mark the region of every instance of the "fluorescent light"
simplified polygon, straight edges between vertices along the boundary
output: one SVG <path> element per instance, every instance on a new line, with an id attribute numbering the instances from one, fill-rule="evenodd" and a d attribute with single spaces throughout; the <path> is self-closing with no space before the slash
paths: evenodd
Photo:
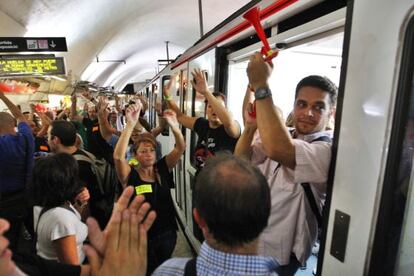
<path id="1" fill-rule="evenodd" d="M 65 78 L 53 75 L 50 76 L 50 77 L 57 80 L 63 81 L 67 81 L 67 79 Z"/>

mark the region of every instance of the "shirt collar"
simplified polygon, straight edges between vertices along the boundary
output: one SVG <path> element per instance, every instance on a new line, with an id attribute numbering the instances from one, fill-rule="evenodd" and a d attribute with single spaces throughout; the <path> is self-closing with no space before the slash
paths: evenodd
<path id="1" fill-rule="evenodd" d="M 212 267 L 225 271 L 237 272 L 241 274 L 248 275 L 259 275 L 268 274 L 275 271 L 278 264 L 275 259 L 270 257 L 266 257 L 255 255 L 242 255 L 236 254 L 226 253 L 216 250 L 211 247 L 204 241 L 201 247 L 199 255 L 197 259 L 198 260 L 197 265 Z"/>

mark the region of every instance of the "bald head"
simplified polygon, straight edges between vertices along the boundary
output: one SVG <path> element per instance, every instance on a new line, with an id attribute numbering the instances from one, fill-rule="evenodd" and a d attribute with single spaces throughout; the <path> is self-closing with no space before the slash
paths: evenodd
<path id="1" fill-rule="evenodd" d="M 194 204 L 200 215 L 206 222 L 209 230 L 216 240 L 228 246 L 238 246 L 255 240 L 267 225 L 267 221 L 270 213 L 270 192 L 266 179 L 257 168 L 253 167 L 250 163 L 235 156 L 230 154 L 221 154 L 208 159 L 205 166 L 197 178 L 194 194 Z"/>

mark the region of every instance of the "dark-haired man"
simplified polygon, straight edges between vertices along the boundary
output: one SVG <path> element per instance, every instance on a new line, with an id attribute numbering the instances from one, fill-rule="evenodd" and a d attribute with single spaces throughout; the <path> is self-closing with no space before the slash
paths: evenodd
<path id="1" fill-rule="evenodd" d="M 195 206 L 193 213 L 195 220 L 202 230 L 205 240 L 201 247 L 199 255 L 196 259 L 176 258 L 168 260 L 157 269 L 153 275 L 273 275 L 278 263 L 272 258 L 257 256 L 258 237 L 266 226 L 270 211 L 270 197 L 269 188 L 265 178 L 258 170 L 242 159 L 229 154 L 221 154 L 208 159 L 204 168 L 198 176 L 198 182 L 193 193 Z"/>
<path id="2" fill-rule="evenodd" d="M 81 155 L 86 156 L 87 152 L 83 150 L 79 150 L 76 146 L 76 126 L 70 122 L 61 120 L 63 121 L 53 121 L 48 130 L 48 142 L 52 152 L 59 153 L 67 153 L 75 156 L 77 160 L 79 168 L 79 178 L 87 188 L 90 194 L 89 206 L 90 214 L 96 218 L 102 228 L 104 228 L 110 217 L 100 208 L 99 202 L 102 198 L 102 194 L 99 188 L 98 183 L 97 176 L 93 173 L 90 162 L 82 160 L 78 160 L 77 155 Z M 78 194 L 79 205 L 83 205 L 85 200 L 85 192 Z"/>
<path id="3" fill-rule="evenodd" d="M 179 108 L 174 101 L 171 95 L 171 91 L 174 83 L 174 77 L 164 91 L 164 98 L 167 102 L 169 107 L 177 114 L 177 118 L 180 124 L 196 132 L 198 136 L 198 140 L 195 150 L 195 164 L 198 171 L 202 169 L 207 158 L 220 151 L 228 151 L 233 152 L 238 139 L 240 135 L 240 126 L 233 118 L 231 114 L 225 107 L 225 95 L 221 93 L 213 93 L 209 91 L 205 77 L 201 70 L 195 69 L 192 73 L 194 79 L 192 83 L 194 89 L 203 96 L 205 97 L 207 106 L 206 111 L 206 118 L 196 117 L 191 117 L 181 112 Z"/>
<path id="4" fill-rule="evenodd" d="M 317 236 L 318 222 L 326 191 L 326 184 L 331 157 L 331 133 L 327 132 L 326 128 L 330 119 L 334 115 L 335 109 L 337 88 L 329 79 L 319 76 L 309 76 L 300 81 L 297 86 L 293 113 L 295 130 L 290 131 L 286 128 L 281 116 L 275 111 L 271 92 L 268 85 L 268 79 L 272 71 L 271 66 L 264 61 L 259 53 L 251 57 L 247 70 L 250 85 L 255 92 L 257 119 L 253 118 L 245 111 L 245 128 L 236 147 L 235 154 L 248 157 L 261 171 L 266 177 L 271 188 L 272 206 L 268 226 L 263 232 L 260 238 L 259 253 L 266 256 L 273 256 L 281 265 L 278 269 L 279 275 L 293 275 L 299 266 L 304 265 L 310 253 Z M 261 137 L 253 141 L 257 127 Z"/>
<path id="5" fill-rule="evenodd" d="M 33 167 L 34 141 L 32 131 L 27 122 L 27 120 L 18 107 L 14 104 L 0 90 L 0 98 L 12 113 L 0 112 L 0 216 L 6 218 L 11 224 L 11 228 L 7 235 L 10 242 L 10 248 L 16 249 L 21 226 L 25 212 L 25 189 L 32 172 Z M 17 133 L 15 129 L 17 121 Z"/>

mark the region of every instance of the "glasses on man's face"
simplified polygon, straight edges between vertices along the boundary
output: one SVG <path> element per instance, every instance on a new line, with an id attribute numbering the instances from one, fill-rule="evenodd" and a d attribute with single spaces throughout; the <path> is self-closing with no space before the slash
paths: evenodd
<path id="1" fill-rule="evenodd" d="M 155 149 L 151 148 L 153 149 L 149 149 L 137 150 L 138 155 L 139 154 L 143 154 L 154 153 L 155 151 Z"/>

